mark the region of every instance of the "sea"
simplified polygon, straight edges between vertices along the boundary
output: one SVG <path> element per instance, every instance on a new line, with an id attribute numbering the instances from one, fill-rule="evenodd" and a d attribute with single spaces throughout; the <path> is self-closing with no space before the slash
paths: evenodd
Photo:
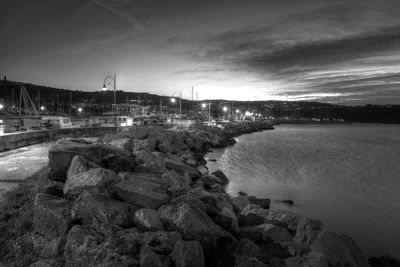
<path id="1" fill-rule="evenodd" d="M 272 198 L 271 208 L 289 210 L 301 215 L 321 220 L 327 229 L 339 233 L 343 233 L 352 237 L 367 257 L 390 255 L 400 260 L 400 125 L 367 124 L 331 125 L 295 125 L 286 124 L 274 126 L 276 130 L 270 130 L 243 135 L 236 138 L 237 143 L 233 146 L 214 150 L 205 156 L 210 160 L 207 165 L 211 171 L 221 169 L 231 179 L 226 191 L 234 197 L 240 191 L 262 198 Z M 292 200 L 294 205 L 287 204 L 282 200 Z"/>

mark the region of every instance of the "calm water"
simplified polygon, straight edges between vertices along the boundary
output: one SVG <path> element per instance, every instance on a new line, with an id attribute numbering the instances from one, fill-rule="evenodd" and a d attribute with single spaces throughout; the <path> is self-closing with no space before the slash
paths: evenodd
<path id="1" fill-rule="evenodd" d="M 268 197 L 274 200 L 291 199 L 296 204 L 292 207 L 273 201 L 273 208 L 284 208 L 305 216 L 321 219 L 328 229 L 347 234 L 354 238 L 367 257 L 390 254 L 400 259 L 400 125 L 359 125 L 280 125 L 274 130 L 244 135 L 237 138 L 237 144 L 232 147 L 215 150 L 206 156 L 210 159 L 216 159 L 218 162 L 208 162 L 210 170 L 222 169 L 231 180 L 227 191 L 234 196 L 240 190 L 261 197 Z"/>

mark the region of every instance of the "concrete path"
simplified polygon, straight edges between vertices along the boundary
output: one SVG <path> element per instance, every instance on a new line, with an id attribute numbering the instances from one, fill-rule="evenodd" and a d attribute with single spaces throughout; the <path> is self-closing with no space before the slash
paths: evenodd
<path id="1" fill-rule="evenodd" d="M 50 146 L 56 142 L 49 142 L 47 143 L 43 143 L 36 145 L 29 146 L 13 150 L 0 153 L 0 200 L 4 193 L 8 190 L 17 186 L 20 182 L 33 174 L 48 164 L 48 151 Z"/>

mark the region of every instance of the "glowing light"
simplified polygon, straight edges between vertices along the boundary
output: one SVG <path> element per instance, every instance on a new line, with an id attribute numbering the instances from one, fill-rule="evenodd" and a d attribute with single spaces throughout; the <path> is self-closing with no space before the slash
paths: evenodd
<path id="1" fill-rule="evenodd" d="M 229 109 L 225 106 L 223 108 L 224 113 L 225 112 Z"/>
<path id="2" fill-rule="evenodd" d="M 78 109 L 78 112 L 82 112 L 82 108 L 80 106 Z"/>
<path id="3" fill-rule="evenodd" d="M 105 91 L 107 90 L 107 88 L 105 84 L 103 84 L 103 86 L 102 90 Z"/>
<path id="4" fill-rule="evenodd" d="M 208 105 L 206 103 L 202 103 L 202 107 L 204 108 Z"/>
<path id="5" fill-rule="evenodd" d="M 171 98 L 171 102 L 174 103 L 176 102 L 176 99 L 175 98 Z"/>
<path id="6" fill-rule="evenodd" d="M 240 112 L 239 109 L 236 109 L 236 113 L 239 113 Z"/>
<path id="7" fill-rule="evenodd" d="M 40 108 L 42 111 L 46 109 L 44 108 L 46 107 L 42 106 Z"/>
<path id="8" fill-rule="evenodd" d="M 4 107 L 4 105 L 2 104 L 0 104 L 0 109 L 3 109 Z"/>

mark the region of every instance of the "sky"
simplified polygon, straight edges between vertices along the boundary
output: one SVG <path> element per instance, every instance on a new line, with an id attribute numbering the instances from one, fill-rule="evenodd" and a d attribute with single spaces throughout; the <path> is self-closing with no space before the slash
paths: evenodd
<path id="1" fill-rule="evenodd" d="M 200 99 L 225 99 L 251 101 L 258 100 L 306 100 L 348 105 L 381 104 L 400 104 L 400 5 L 400 1 L 394 0 L 176 0 L 0 0 L 0 75 L 7 75 L 7 79 L 74 90 L 95 91 L 101 90 L 105 76 L 117 74 L 117 90 L 154 93 L 169 96 L 181 91 L 184 98 L 191 99 L 193 89 Z"/>

